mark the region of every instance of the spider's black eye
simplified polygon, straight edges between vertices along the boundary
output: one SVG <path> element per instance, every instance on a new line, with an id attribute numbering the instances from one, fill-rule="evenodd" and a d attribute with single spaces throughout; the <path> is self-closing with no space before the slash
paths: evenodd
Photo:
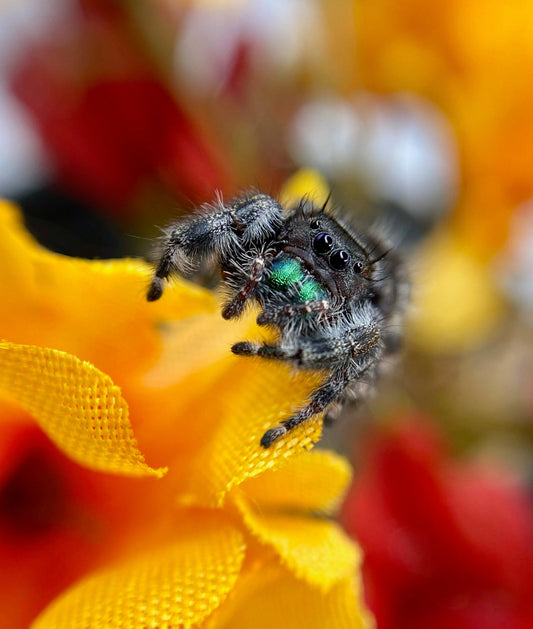
<path id="1" fill-rule="evenodd" d="M 321 221 L 317 218 L 318 219 L 314 219 L 310 224 L 311 229 L 317 229 L 321 227 Z"/>
<path id="2" fill-rule="evenodd" d="M 341 270 L 347 267 L 350 261 L 350 255 L 346 250 L 338 249 L 333 251 L 329 258 L 329 263 L 332 268 L 336 270 Z"/>
<path id="3" fill-rule="evenodd" d="M 313 248 L 315 252 L 320 254 L 327 253 L 333 248 L 333 238 L 329 234 L 325 233 L 320 233 L 313 239 Z"/>
<path id="4" fill-rule="evenodd" d="M 359 261 L 356 261 L 354 265 L 354 270 L 356 273 L 360 273 L 364 270 L 364 266 L 363 262 Z"/>

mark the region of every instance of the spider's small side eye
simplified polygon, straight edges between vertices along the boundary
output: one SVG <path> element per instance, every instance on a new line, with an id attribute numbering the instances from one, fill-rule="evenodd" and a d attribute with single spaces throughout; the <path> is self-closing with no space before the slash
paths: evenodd
<path id="1" fill-rule="evenodd" d="M 311 221 L 310 225 L 311 229 L 317 229 L 321 227 L 321 223 L 320 219 L 317 218 L 312 221 Z"/>
<path id="2" fill-rule="evenodd" d="M 364 270 L 365 266 L 363 262 L 361 261 L 357 261 L 354 265 L 354 270 L 356 273 L 360 273 Z"/>
<path id="3" fill-rule="evenodd" d="M 324 233 L 320 233 L 313 239 L 313 248 L 315 252 L 320 254 L 327 253 L 333 248 L 333 239 L 330 234 Z"/>
<path id="4" fill-rule="evenodd" d="M 350 261 L 350 255 L 346 250 L 338 249 L 333 251 L 329 259 L 329 263 L 332 268 L 336 270 L 340 270 L 345 269 L 348 265 Z"/>

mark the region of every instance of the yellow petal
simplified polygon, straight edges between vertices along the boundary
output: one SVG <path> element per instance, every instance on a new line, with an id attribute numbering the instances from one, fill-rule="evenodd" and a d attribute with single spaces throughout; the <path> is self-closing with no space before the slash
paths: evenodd
<path id="1" fill-rule="evenodd" d="M 275 509 L 279 510 L 290 509 L 297 511 L 314 511 L 331 512 L 338 504 L 351 479 L 351 469 L 346 459 L 333 452 L 321 450 L 315 451 L 296 457 L 280 470 L 271 470 L 264 473 L 243 483 L 240 488 L 250 502 L 260 504 L 262 509 L 269 510 Z"/>
<path id="2" fill-rule="evenodd" d="M 242 321 L 224 321 L 219 311 L 212 313 L 207 312 L 167 323 L 162 327 L 162 351 L 158 361 L 135 384 L 124 389 L 129 403 L 135 411 L 135 431 L 141 445 L 156 460 L 169 465 L 173 468 L 182 466 L 186 458 L 195 457 L 202 450 L 224 418 L 224 399 L 231 391 L 226 382 L 226 375 L 232 371 L 239 359 L 231 353 L 231 345 L 242 338 Z"/>
<path id="3" fill-rule="evenodd" d="M 72 258 L 50 252 L 38 245 L 26 231 L 17 208 L 9 203 L 0 201 L 0 284 L 3 290 L 0 308 L 0 328 L 2 338 L 17 343 L 50 347 L 68 352 L 90 362 L 122 384 L 126 379 L 123 374 L 142 373 L 156 359 L 161 347 L 160 333 L 155 324 L 169 318 L 181 318 L 200 312 L 215 311 L 215 301 L 212 294 L 198 286 L 182 281 L 174 282 L 161 301 L 153 303 L 146 302 L 145 294 L 151 272 L 150 266 L 139 260 L 92 261 Z"/>
<path id="4" fill-rule="evenodd" d="M 50 438 L 65 454 L 78 463 L 92 469 L 134 476 L 162 476 L 166 470 L 149 468 L 138 448 L 130 425 L 128 407 L 118 387 L 114 385 L 110 378 L 92 365 L 64 352 L 41 347 L 20 345 L 5 342 L 0 344 L 0 392 L 18 403 L 31 414 Z"/>
<path id="5" fill-rule="evenodd" d="M 198 625 L 221 604 L 235 584 L 243 562 L 245 549 L 242 533 L 212 513 L 199 519 L 184 512 L 179 517 L 191 519 L 180 533 L 179 542 L 112 570 L 89 577 L 68 590 L 47 608 L 32 625 L 32 629 L 144 629 L 148 627 L 187 628 Z"/>
<path id="6" fill-rule="evenodd" d="M 318 172 L 312 169 L 301 169 L 286 181 L 280 193 L 280 200 L 283 205 L 290 207 L 299 203 L 302 198 L 307 198 L 319 207 L 327 201 L 330 191 L 328 184 L 324 177 Z"/>
<path id="7" fill-rule="evenodd" d="M 229 616 L 225 609 L 221 608 L 208 623 L 209 629 L 272 629 L 272 627 L 318 629 L 372 629 L 375 623 L 361 601 L 360 589 L 353 578 L 345 579 L 337 584 L 327 593 L 320 592 L 281 570 L 275 579 L 269 573 L 266 580 L 261 572 L 257 573 L 253 590 L 248 584 L 248 596 L 240 598 Z M 239 584 L 235 587 L 238 595 Z"/>
<path id="8" fill-rule="evenodd" d="M 220 506 L 229 491 L 244 481 L 269 469 L 275 469 L 285 464 L 293 457 L 309 449 L 321 437 L 321 416 L 317 416 L 295 428 L 266 449 L 260 446 L 260 440 L 265 431 L 291 415 L 293 411 L 302 405 L 309 394 L 324 378 L 321 374 L 306 372 L 296 373 L 289 366 L 259 358 L 236 357 L 233 368 L 228 369 L 223 382 L 219 382 L 213 391 L 213 400 L 206 400 L 207 405 L 215 401 L 223 419 L 214 432 L 198 462 L 191 478 L 191 490 L 209 505 Z"/>
<path id="9" fill-rule="evenodd" d="M 413 279 L 416 283 L 413 293 L 412 315 L 409 324 L 410 336 L 414 342 L 427 351 L 446 352 L 453 352 L 471 349 L 486 339 L 501 319 L 503 312 L 502 303 L 492 283 L 488 269 L 448 234 L 442 233 L 427 241 L 416 264 L 418 270 Z"/>
<path id="10" fill-rule="evenodd" d="M 257 511 L 241 496 L 236 499 L 236 503 L 250 532 L 262 543 L 272 547 L 279 555 L 281 560 L 290 572 L 309 584 L 327 591 L 340 581 L 357 572 L 361 559 L 361 553 L 358 547 L 351 541 L 337 524 L 328 520 L 292 514 L 268 514 Z"/>

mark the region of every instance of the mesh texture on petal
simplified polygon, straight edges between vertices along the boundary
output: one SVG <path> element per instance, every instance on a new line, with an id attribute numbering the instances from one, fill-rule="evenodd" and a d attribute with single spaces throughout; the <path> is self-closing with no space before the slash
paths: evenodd
<path id="1" fill-rule="evenodd" d="M 220 506 L 231 489 L 268 469 L 276 469 L 284 465 L 292 458 L 311 448 L 321 438 L 322 416 L 317 416 L 298 426 L 266 449 L 260 445 L 260 440 L 265 431 L 287 418 L 304 403 L 311 390 L 319 384 L 323 378 L 322 374 L 304 372 L 296 374 L 288 366 L 257 358 L 242 358 L 242 367 L 236 366 L 230 390 L 218 392 L 223 396 L 223 411 L 225 419 L 218 428 L 200 459 L 193 482 L 193 493 L 207 497 L 207 504 Z"/>
<path id="2" fill-rule="evenodd" d="M 271 575 L 260 572 L 255 575 L 255 589 L 250 582 L 247 588 L 247 596 L 239 599 L 231 610 L 231 615 L 223 608 L 220 614 L 216 613 L 213 621 L 208 623 L 209 629 L 271 629 L 275 627 L 295 629 L 373 629 L 374 622 L 361 600 L 360 588 L 352 577 L 337 583 L 328 593 L 323 593 L 281 570 L 274 579 Z"/>
<path id="3" fill-rule="evenodd" d="M 240 488 L 248 500 L 260 504 L 262 509 L 281 510 L 317 511 L 331 513 L 338 505 L 351 480 L 351 469 L 346 459 L 330 451 L 315 450 L 303 455 L 295 457 L 282 469 L 270 470 L 243 483 Z"/>
<path id="4" fill-rule="evenodd" d="M 133 476 L 163 476 L 165 469 L 153 469 L 146 464 L 133 435 L 127 405 L 118 387 L 114 385 L 110 378 L 92 365 L 64 352 L 42 347 L 0 343 L 0 391 L 17 402 L 30 413 L 55 444 L 71 459 L 91 469 Z"/>
<path id="5" fill-rule="evenodd" d="M 274 514 L 262 513 L 259 507 L 255 510 L 243 499 L 238 499 L 237 503 L 247 527 L 258 540 L 274 549 L 278 554 L 283 564 L 298 578 L 325 591 L 329 590 L 337 583 L 355 573 L 361 561 L 361 552 L 335 522 L 296 514 Z"/>
<path id="6" fill-rule="evenodd" d="M 244 557 L 244 543 L 240 531 L 214 517 L 204 522 L 194 522 L 195 526 L 183 532 L 178 543 L 126 564 L 111 571 L 97 574 L 82 581 L 66 592 L 44 611 L 32 625 L 32 629 L 143 629 L 152 628 L 181 629 L 196 626 L 218 607 L 235 585 Z"/>

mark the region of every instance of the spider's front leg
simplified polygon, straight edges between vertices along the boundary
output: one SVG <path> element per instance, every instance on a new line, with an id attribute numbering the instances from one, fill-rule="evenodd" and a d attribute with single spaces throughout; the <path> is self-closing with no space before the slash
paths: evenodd
<path id="1" fill-rule="evenodd" d="M 370 306 L 361 306 L 354 309 L 350 318 L 339 320 L 332 329 L 330 322 L 324 329 L 322 337 L 286 340 L 277 345 L 260 345 L 247 342 L 236 343 L 231 350 L 238 355 L 253 355 L 290 362 L 306 369 L 329 370 L 329 376 L 311 395 L 306 405 L 279 425 L 267 431 L 261 440 L 261 445 L 265 448 L 298 425 L 325 410 L 331 403 L 336 401 L 351 382 L 356 381 L 375 369 L 382 352 L 381 331 L 380 321 L 374 308 Z"/>
<path id="2" fill-rule="evenodd" d="M 323 299 L 318 300 L 314 300 L 301 303 L 288 304 L 276 309 L 265 309 L 258 317 L 256 322 L 260 325 L 266 325 L 270 324 L 283 325 L 289 319 L 310 314 L 323 315 L 331 311 L 332 306 L 329 300 Z"/>
<path id="3" fill-rule="evenodd" d="M 326 409 L 326 407 L 336 400 L 345 388 L 349 381 L 348 374 L 343 370 L 339 370 L 338 372 L 334 372 L 311 396 L 307 405 L 292 416 L 277 426 L 267 431 L 261 439 L 260 444 L 265 448 L 270 447 L 273 442 L 297 426 L 311 418 Z"/>
<path id="4" fill-rule="evenodd" d="M 293 428 L 321 412 L 342 393 L 349 380 L 346 369 L 341 368 L 332 373 L 327 379 L 312 395 L 307 405 L 295 414 L 274 428 L 267 431 L 263 436 L 260 443 L 263 447 L 268 448 L 273 442 Z M 300 364 L 313 360 L 308 347 L 273 345 L 260 345 L 249 342 L 241 342 L 233 345 L 232 350 L 234 354 L 241 355 L 255 356 L 293 362 Z M 316 361 L 319 353 L 321 358 L 320 363 L 324 358 L 324 348 L 322 347 L 315 355 Z"/>
<path id="5" fill-rule="evenodd" d="M 264 193 L 240 197 L 225 206 L 220 200 L 215 206 L 204 206 L 193 216 L 184 218 L 169 226 L 162 244 L 158 263 L 146 296 L 150 302 L 161 298 L 164 287 L 164 281 L 173 273 L 184 274 L 199 265 L 203 260 L 213 258 L 217 264 L 234 250 L 246 249 L 254 243 L 258 243 L 272 238 L 282 225 L 282 209 L 279 203 Z"/>

